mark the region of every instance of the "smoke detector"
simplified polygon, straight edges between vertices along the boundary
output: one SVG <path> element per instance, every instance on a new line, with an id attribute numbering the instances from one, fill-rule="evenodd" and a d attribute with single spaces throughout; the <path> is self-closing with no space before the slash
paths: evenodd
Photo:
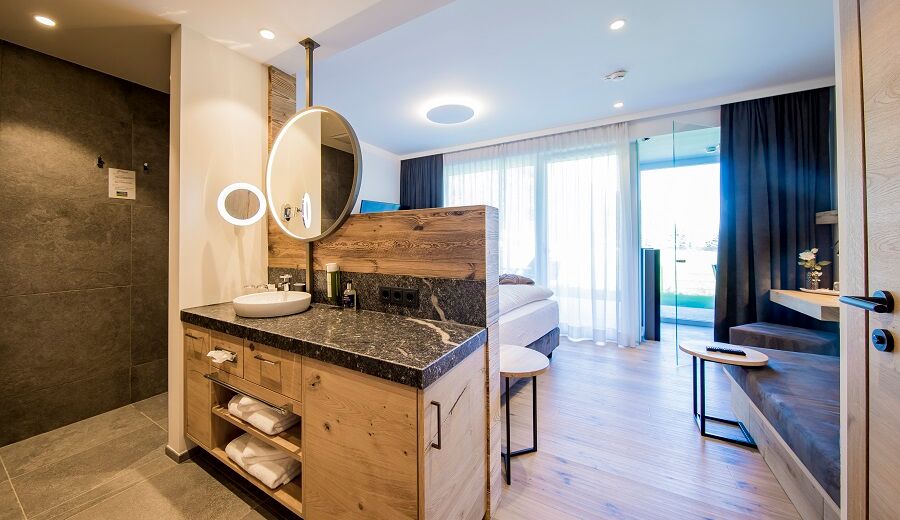
<path id="1" fill-rule="evenodd" d="M 628 71 L 622 70 L 618 70 L 603 77 L 604 81 L 620 81 L 624 79 Z"/>

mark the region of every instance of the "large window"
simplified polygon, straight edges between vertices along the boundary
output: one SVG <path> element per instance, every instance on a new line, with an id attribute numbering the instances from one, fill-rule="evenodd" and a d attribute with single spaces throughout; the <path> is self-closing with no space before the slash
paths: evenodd
<path id="1" fill-rule="evenodd" d="M 573 338 L 634 344 L 637 338 L 636 267 L 637 239 L 627 137 L 624 124 L 444 155 L 445 202 L 448 206 L 486 204 L 500 208 L 500 273 L 523 274 L 552 289 L 560 307 L 560 332 Z"/>

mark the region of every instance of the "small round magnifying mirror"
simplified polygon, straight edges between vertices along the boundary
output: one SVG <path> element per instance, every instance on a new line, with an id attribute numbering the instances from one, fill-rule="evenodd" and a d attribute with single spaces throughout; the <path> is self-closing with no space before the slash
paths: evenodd
<path id="1" fill-rule="evenodd" d="M 264 195 L 258 187 L 248 183 L 234 183 L 223 189 L 218 198 L 217 204 L 218 210 L 223 219 L 234 225 L 241 226 L 251 225 L 259 221 L 266 214 L 266 204 Z"/>

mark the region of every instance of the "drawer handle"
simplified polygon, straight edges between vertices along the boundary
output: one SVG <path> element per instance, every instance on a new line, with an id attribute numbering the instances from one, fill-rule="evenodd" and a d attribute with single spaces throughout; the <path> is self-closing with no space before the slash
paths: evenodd
<path id="1" fill-rule="evenodd" d="M 280 361 L 273 361 L 266 359 L 263 357 L 257 354 L 258 355 L 254 355 L 254 359 L 256 359 L 262 362 L 272 365 L 276 365 L 280 363 Z"/>
<path id="2" fill-rule="evenodd" d="M 269 401 L 249 393 L 226 382 L 219 379 L 216 374 L 204 374 L 204 377 L 214 383 L 227 389 L 254 399 L 272 408 L 281 415 L 287 415 L 292 413 L 292 405 L 289 403 L 282 405 L 276 405 Z"/>
<path id="3" fill-rule="evenodd" d="M 431 401 L 430 405 L 434 405 L 437 409 L 437 443 L 432 442 L 430 446 L 438 450 L 441 450 L 442 438 L 442 432 L 441 409 L 441 404 L 435 401 Z"/>
<path id="4" fill-rule="evenodd" d="M 185 336 L 191 339 L 198 340 L 202 339 L 201 338 L 192 334 L 192 333 L 187 332 L 186 331 Z"/>

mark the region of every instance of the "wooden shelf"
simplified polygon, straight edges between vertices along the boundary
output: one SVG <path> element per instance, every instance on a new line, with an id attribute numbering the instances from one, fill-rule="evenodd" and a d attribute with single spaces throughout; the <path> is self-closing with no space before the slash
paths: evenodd
<path id="1" fill-rule="evenodd" d="M 838 322 L 840 314 L 838 296 L 827 295 L 793 290 L 778 290 L 774 289 L 770 291 L 770 300 L 774 302 L 820 320 L 825 321 Z"/>
<path id="2" fill-rule="evenodd" d="M 208 451 L 214 456 L 227 466 L 255 485 L 270 496 L 298 515 L 302 516 L 303 512 L 302 501 L 302 488 L 300 483 L 302 475 L 274 490 L 271 489 L 266 485 L 247 472 L 228 457 L 224 449 L 216 447 Z"/>
<path id="3" fill-rule="evenodd" d="M 286 451 L 296 460 L 302 462 L 303 460 L 302 455 L 300 425 L 296 425 L 281 433 L 273 436 L 265 433 L 248 423 L 230 414 L 226 408 L 215 404 L 212 409 L 212 414 L 224 420 L 272 446 Z"/>

